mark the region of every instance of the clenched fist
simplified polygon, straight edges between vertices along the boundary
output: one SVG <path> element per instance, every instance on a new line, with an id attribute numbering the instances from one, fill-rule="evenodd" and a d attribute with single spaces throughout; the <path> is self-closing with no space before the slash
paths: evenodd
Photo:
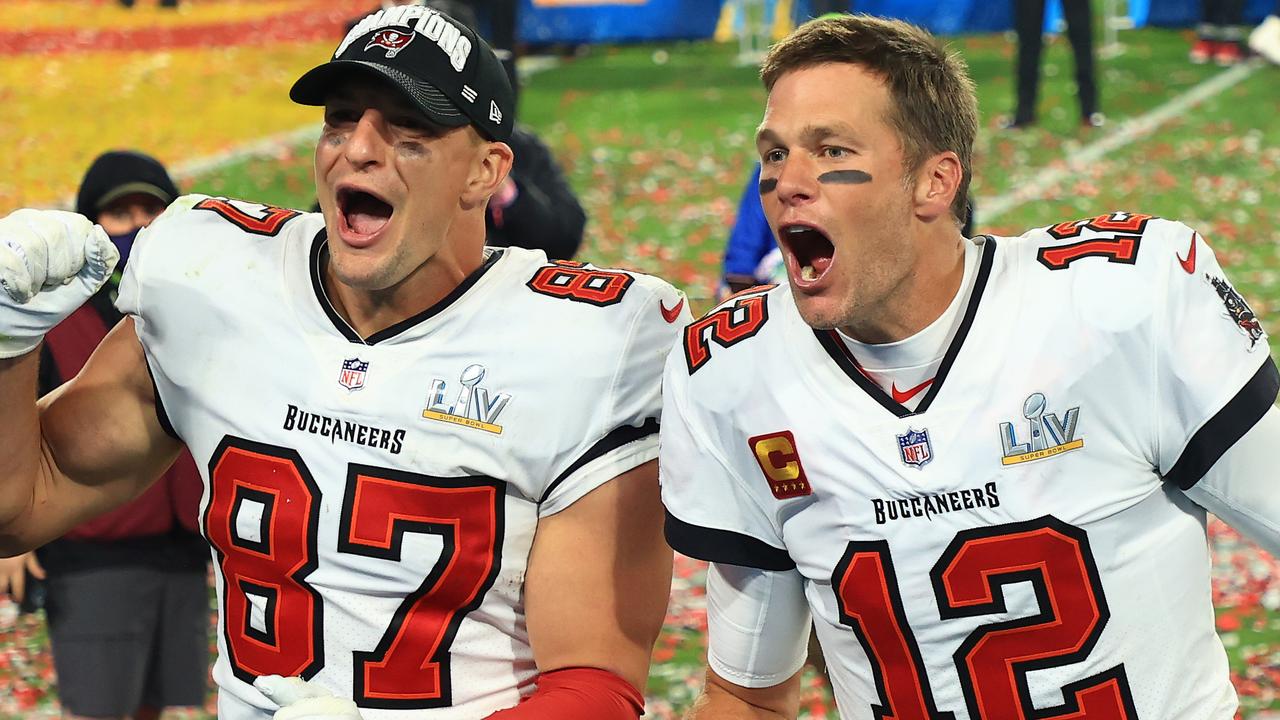
<path id="1" fill-rule="evenodd" d="M 21 209 L 0 220 L 0 297 L 0 358 L 15 357 L 34 349 L 45 334 L 97 292 L 110 276 L 119 259 L 119 252 L 103 230 L 79 214 L 62 211 Z"/>

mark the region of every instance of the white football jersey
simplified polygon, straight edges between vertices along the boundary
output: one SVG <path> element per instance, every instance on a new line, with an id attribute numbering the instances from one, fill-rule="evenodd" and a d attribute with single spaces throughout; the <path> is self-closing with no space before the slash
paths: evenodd
<path id="1" fill-rule="evenodd" d="M 800 574 L 842 715 L 847 720 L 1008 720 L 1039 718 L 1082 720 L 1230 720 L 1237 704 L 1211 606 L 1205 513 L 1183 494 L 1275 401 L 1280 380 L 1259 322 L 1226 280 L 1208 245 L 1183 224 L 1135 214 L 1116 213 L 1028 232 L 1020 238 L 981 238 L 982 256 L 971 297 L 935 381 L 918 407 L 909 411 L 861 374 L 838 340 L 803 323 L 787 286 L 741 294 L 689 327 L 665 369 L 661 469 L 668 538 L 679 552 L 718 563 Z"/>
<path id="2" fill-rule="evenodd" d="M 661 366 L 688 313 L 677 290 L 653 277 L 547 260 L 543 253 L 520 249 L 488 250 L 485 265 L 436 306 L 362 341 L 332 308 L 321 281 L 327 250 L 322 216 L 220 199 L 183 198 L 139 238 L 122 285 L 118 306 L 134 317 L 161 406 L 161 419 L 190 449 L 205 475 L 202 530 L 213 546 L 219 606 L 217 680 L 223 720 L 269 718 L 275 707 L 250 685 L 260 674 L 300 675 L 358 703 L 366 720 L 409 717 L 472 720 L 513 705 L 534 689 L 536 669 L 526 629 L 522 589 L 538 518 L 557 513 L 613 477 L 656 458 Z"/>

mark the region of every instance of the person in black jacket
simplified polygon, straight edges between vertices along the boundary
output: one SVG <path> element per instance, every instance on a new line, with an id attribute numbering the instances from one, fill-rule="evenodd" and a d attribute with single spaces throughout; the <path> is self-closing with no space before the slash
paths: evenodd
<path id="1" fill-rule="evenodd" d="M 528 127 L 517 124 L 508 142 L 514 153 L 514 167 L 499 193 L 490 200 L 486 221 L 487 244 L 495 246 L 514 246 L 544 250 L 550 259 L 570 259 L 577 253 L 582 241 L 586 220 L 585 212 L 548 147 Z"/>

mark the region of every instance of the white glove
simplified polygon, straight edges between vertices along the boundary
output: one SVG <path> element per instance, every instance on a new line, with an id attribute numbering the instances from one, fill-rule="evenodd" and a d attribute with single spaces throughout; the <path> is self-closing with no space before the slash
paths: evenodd
<path id="1" fill-rule="evenodd" d="M 0 307 L 0 358 L 16 357 L 34 349 L 47 332 L 82 305 L 99 290 L 110 276 L 119 258 L 119 252 L 104 231 L 79 214 L 62 211 L 21 209 L 0 220 Z"/>
<path id="2" fill-rule="evenodd" d="M 363 720 L 355 704 L 351 699 L 335 697 L 332 693 L 316 684 L 303 680 L 297 676 L 286 677 L 272 675 L 256 678 L 253 686 L 281 708 L 274 714 L 274 720 Z"/>

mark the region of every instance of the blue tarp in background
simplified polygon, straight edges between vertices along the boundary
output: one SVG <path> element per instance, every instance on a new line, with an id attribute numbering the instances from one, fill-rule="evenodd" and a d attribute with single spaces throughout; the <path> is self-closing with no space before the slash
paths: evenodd
<path id="1" fill-rule="evenodd" d="M 644 41 L 670 39 L 703 39 L 713 36 L 723 0 L 641 0 L 629 2 L 578 0 L 579 4 L 568 6 L 549 6 L 548 0 L 521 0 L 519 38 L 533 44 Z M 856 0 L 857 11 L 911 21 L 941 35 L 1002 31 L 1012 28 L 1012 0 Z M 1150 24 L 1169 27 L 1190 27 L 1199 20 L 1201 0 L 1129 0 L 1128 9 L 1135 26 Z M 1276 0 L 1247 0 L 1246 22 L 1255 24 L 1274 8 Z M 1051 0 L 1046 24 L 1051 28 L 1061 13 L 1056 0 Z M 796 16 L 808 17 L 809 0 L 795 0 Z"/>
<path id="2" fill-rule="evenodd" d="M 887 17 L 901 18 L 923 26 L 935 33 L 945 35 L 1010 30 L 1013 22 L 1013 0 L 949 0 L 942 2 L 935 0 L 857 0 L 856 6 L 859 11 Z M 1202 0 L 1128 0 L 1127 12 L 1135 28 L 1150 24 L 1167 27 L 1192 27 L 1200 20 Z M 1256 24 L 1275 8 L 1275 0 L 1247 0 L 1245 20 L 1250 25 Z M 1046 29 L 1054 29 L 1062 17 L 1060 0 L 1047 0 Z M 798 0 L 803 6 L 807 6 L 807 0 Z"/>
<path id="3" fill-rule="evenodd" d="M 723 2 L 719 0 L 646 0 L 640 3 L 616 4 L 604 2 L 574 6 L 552 7 L 535 5 L 534 0 L 520 0 L 519 36 L 522 41 L 532 43 L 586 43 L 608 41 L 639 41 L 665 39 L 704 39 L 713 36 Z"/>
<path id="4" fill-rule="evenodd" d="M 1201 13 L 1201 0 L 1152 0 L 1148 22 L 1153 25 L 1172 27 L 1191 27 L 1199 21 Z M 1246 20 L 1250 25 L 1259 23 L 1268 13 L 1274 9 L 1276 0 L 1247 0 L 1246 5 Z"/>
<path id="5" fill-rule="evenodd" d="M 898 18 L 920 25 L 937 34 L 951 35 L 969 32 L 990 32 L 1012 28 L 1012 0 L 947 0 L 943 3 L 936 0 L 857 0 L 857 11 L 880 16 Z"/>

